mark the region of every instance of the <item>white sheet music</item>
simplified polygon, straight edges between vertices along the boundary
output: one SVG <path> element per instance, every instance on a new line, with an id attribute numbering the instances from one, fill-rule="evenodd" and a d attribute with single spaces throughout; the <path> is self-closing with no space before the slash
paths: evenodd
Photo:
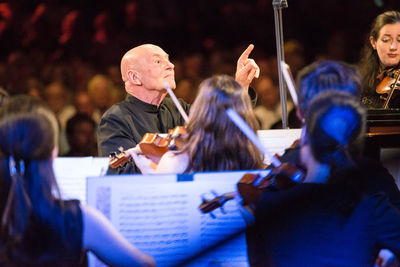
<path id="1" fill-rule="evenodd" d="M 286 149 L 292 145 L 294 141 L 300 138 L 301 133 L 301 129 L 277 129 L 275 130 L 258 130 L 257 134 L 265 148 L 273 155 L 275 154 L 282 155 Z M 269 165 L 271 161 L 266 156 L 264 162 Z"/>
<path id="2" fill-rule="evenodd" d="M 109 162 L 109 158 L 98 158 L 86 157 L 84 158 L 56 158 L 54 162 L 55 175 L 64 199 L 76 198 L 97 208 L 105 214 L 119 231 L 138 248 L 154 256 L 158 266 L 173 266 L 184 262 L 185 266 L 203 266 L 221 264 L 231 266 L 248 266 L 244 236 L 242 232 L 245 224 L 237 208 L 235 201 L 229 201 L 224 206 L 225 215 L 221 209 L 213 211 L 214 218 L 207 214 L 202 214 L 198 209 L 203 197 L 210 199 L 219 194 L 235 191 L 236 184 L 245 172 L 198 173 L 194 175 L 194 180 L 189 182 L 177 182 L 177 175 L 140 175 L 96 177 L 105 174 Z M 258 135 L 266 148 L 273 154 L 280 154 L 296 140 L 300 137 L 301 129 L 292 129 L 288 130 L 268 130 L 258 131 Z M 210 246 L 233 236 L 235 237 L 221 245 L 210 250 Z M 91 255 L 90 266 L 104 266 Z M 269 165 L 269 158 L 264 161 Z M 86 182 L 86 177 L 91 177 Z"/>
<path id="3" fill-rule="evenodd" d="M 86 177 L 91 176 L 100 176 L 104 175 L 107 170 L 109 162 L 109 158 L 78 157 L 59 157 L 54 160 L 53 165 L 54 170 L 57 182 L 60 188 L 62 199 L 79 199 L 82 203 L 86 203 Z"/>
<path id="4" fill-rule="evenodd" d="M 183 264 L 187 267 L 208 266 L 218 266 L 241 267 L 245 267 L 249 266 L 248 262 L 247 253 L 247 249 L 244 231 L 242 234 L 236 235 L 220 244 L 218 246 L 214 247 L 202 255 L 198 257 L 190 262 Z"/>
<path id="5" fill-rule="evenodd" d="M 235 244 L 235 249 L 226 250 L 222 253 L 216 250 L 195 259 L 190 263 L 190 259 L 214 245 L 244 230 L 246 225 L 237 207 L 237 203 L 233 200 L 226 203 L 223 210 L 219 209 L 210 214 L 203 214 L 198 208 L 202 201 L 203 197 L 212 198 L 216 195 L 234 191 L 238 182 L 245 172 L 235 172 L 201 173 L 194 174 L 194 181 L 177 182 L 177 175 L 147 175 L 111 176 L 96 178 L 88 178 L 88 204 L 93 206 L 102 211 L 128 240 L 142 251 L 151 255 L 155 258 L 158 266 L 174 266 L 184 263 L 189 264 L 220 262 L 236 262 L 247 266 L 246 249 L 243 236 L 234 243 L 226 244 L 231 247 Z M 96 266 L 96 262 L 91 259 L 91 266 Z M 266 175 L 266 170 L 261 173 Z"/>

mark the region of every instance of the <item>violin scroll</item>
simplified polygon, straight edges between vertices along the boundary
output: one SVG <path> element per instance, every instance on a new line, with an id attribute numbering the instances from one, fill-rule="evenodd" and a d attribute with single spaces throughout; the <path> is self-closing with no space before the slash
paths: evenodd
<path id="1" fill-rule="evenodd" d="M 282 163 L 279 167 L 273 168 L 269 174 L 264 176 L 257 174 L 245 173 L 237 184 L 237 192 L 242 197 L 243 205 L 256 205 L 260 198 L 264 189 L 270 186 L 272 186 L 280 190 L 286 190 L 305 180 L 305 173 L 300 169 L 286 163 Z M 203 200 L 203 202 L 199 208 L 204 213 L 210 212 L 217 208 L 221 207 L 229 200 L 234 199 L 234 192 L 215 197 L 213 200 Z"/>
<path id="2" fill-rule="evenodd" d="M 109 157 L 110 158 L 109 167 L 114 168 L 116 168 L 124 164 L 130 160 L 130 156 L 124 152 L 122 147 L 120 147 L 118 152 L 111 153 Z"/>
<path id="3" fill-rule="evenodd" d="M 203 201 L 199 207 L 202 213 L 208 213 L 218 208 L 222 208 L 225 203 L 230 200 L 234 199 L 234 194 L 233 192 L 231 193 L 226 193 L 220 196 L 218 196 L 211 200 L 206 200 L 208 199 L 203 198 Z"/>

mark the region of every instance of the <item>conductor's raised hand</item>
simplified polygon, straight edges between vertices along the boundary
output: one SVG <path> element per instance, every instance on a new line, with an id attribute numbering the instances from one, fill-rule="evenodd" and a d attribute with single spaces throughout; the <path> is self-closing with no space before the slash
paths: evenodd
<path id="1" fill-rule="evenodd" d="M 249 58 L 250 53 L 254 49 L 254 45 L 250 44 L 244 52 L 242 53 L 237 62 L 237 66 L 236 70 L 235 79 L 238 83 L 242 85 L 242 87 L 248 90 L 250 84 L 254 78 L 258 78 L 260 70 L 254 59 Z"/>

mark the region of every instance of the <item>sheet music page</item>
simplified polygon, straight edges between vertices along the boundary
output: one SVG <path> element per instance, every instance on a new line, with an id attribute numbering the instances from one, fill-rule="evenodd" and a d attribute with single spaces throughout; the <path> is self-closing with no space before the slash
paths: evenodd
<path id="1" fill-rule="evenodd" d="M 241 267 L 245 267 L 249 266 L 248 262 L 247 253 L 247 248 L 245 236 L 244 231 L 224 241 L 217 246 L 209 249 L 203 254 L 188 262 L 184 262 L 184 266 L 188 267 L 207 266 L 220 266 Z"/>
<path id="2" fill-rule="evenodd" d="M 56 179 L 60 189 L 62 198 L 65 199 L 79 199 L 82 203 L 86 203 L 86 177 L 91 176 L 100 176 L 104 175 L 108 167 L 109 162 L 109 158 L 105 158 L 97 157 L 99 158 L 87 157 L 57 157 L 53 163 L 53 168 L 55 173 Z"/>
<path id="3" fill-rule="evenodd" d="M 282 155 L 286 149 L 292 145 L 294 141 L 300 138 L 301 133 L 301 129 L 276 129 L 272 130 L 258 130 L 257 134 L 265 148 L 273 155 L 277 153 L 278 155 Z M 266 155 L 264 162 L 269 165 L 271 162 L 269 158 Z"/>
<path id="4" fill-rule="evenodd" d="M 217 250 L 195 257 L 212 246 L 234 235 L 242 232 L 246 226 L 234 200 L 226 202 L 223 209 L 218 209 L 209 214 L 203 214 L 198 208 L 204 197 L 211 200 L 215 195 L 234 191 L 238 182 L 245 172 L 236 172 L 196 173 L 193 181 L 177 182 L 177 175 L 143 175 L 92 177 L 88 178 L 88 204 L 99 209 L 128 240 L 142 251 L 151 255 L 155 258 L 158 266 L 175 266 L 187 261 L 191 264 L 220 261 L 227 262 L 240 262 L 247 264 L 245 241 L 241 238 L 236 243 L 236 248 L 217 253 Z M 99 266 L 95 260 L 90 259 L 90 266 Z M 227 244 L 231 249 L 233 244 Z"/>

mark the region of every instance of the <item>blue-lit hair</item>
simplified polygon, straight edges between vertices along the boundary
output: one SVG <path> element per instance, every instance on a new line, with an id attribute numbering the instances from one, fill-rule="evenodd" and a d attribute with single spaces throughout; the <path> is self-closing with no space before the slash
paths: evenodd
<path id="1" fill-rule="evenodd" d="M 324 164 L 328 164 L 335 170 L 351 167 L 355 155 L 360 153 L 363 145 L 365 131 L 366 113 L 364 108 L 357 98 L 346 92 L 330 90 L 319 94 L 311 102 L 306 117 L 306 127 L 307 131 L 306 136 L 308 142 L 311 146 L 312 152 L 316 160 Z"/>
<path id="2" fill-rule="evenodd" d="M 319 93 L 329 90 L 335 90 L 347 92 L 355 97 L 360 97 L 361 91 L 361 79 L 359 71 L 355 66 L 342 62 L 325 60 L 324 61 L 315 62 L 302 69 L 298 74 L 296 80 L 298 93 L 300 113 L 305 117 L 310 101 Z"/>
<path id="3" fill-rule="evenodd" d="M 330 90 L 319 94 L 311 101 L 306 116 L 306 129 L 305 140 L 310 146 L 311 151 L 315 159 L 319 162 L 330 166 L 330 175 L 327 182 L 332 188 L 336 188 L 335 198 L 330 205 L 336 208 L 339 212 L 345 216 L 350 216 L 355 207 L 362 197 L 365 191 L 365 184 L 364 175 L 358 167 L 360 154 L 363 146 L 364 141 L 366 118 L 366 111 L 358 99 L 346 92 Z"/>
<path id="4" fill-rule="evenodd" d="M 56 201 L 53 192 L 59 192 L 55 178 L 52 163 L 52 153 L 58 139 L 58 127 L 56 119 L 51 110 L 42 102 L 29 96 L 10 96 L 0 109 L 0 212 L 1 216 L 0 227 L 0 240 L 5 249 L 0 252 L 7 253 L 7 257 L 15 257 L 17 248 L 21 248 L 20 242 L 24 241 L 24 236 L 35 230 L 29 229 L 34 221 L 61 230 L 60 217 L 52 215 Z"/>

